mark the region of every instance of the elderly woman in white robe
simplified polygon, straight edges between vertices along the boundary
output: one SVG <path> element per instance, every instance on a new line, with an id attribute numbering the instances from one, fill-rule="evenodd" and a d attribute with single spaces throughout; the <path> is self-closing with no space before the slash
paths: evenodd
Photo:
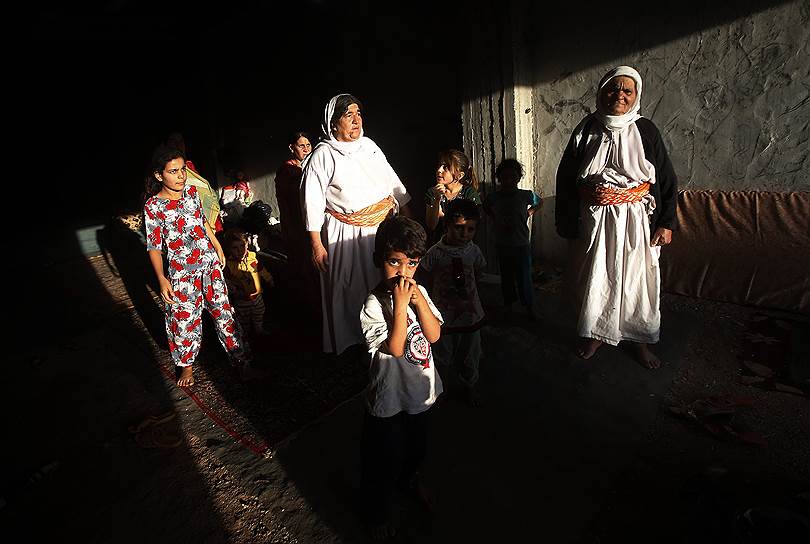
<path id="1" fill-rule="evenodd" d="M 574 130 L 557 171 L 556 227 L 559 235 L 576 241 L 573 245 L 578 265 L 573 274 L 580 294 L 578 333 L 584 340 L 577 353 L 587 360 L 605 343 L 616 346 L 620 341 L 634 342 L 639 363 L 646 368 L 658 368 L 661 363 L 648 346 L 659 341 L 660 327 L 660 278 L 659 259 L 661 246 L 670 243 L 675 221 L 677 189 L 677 180 L 659 131 L 653 123 L 639 114 L 643 81 L 636 70 L 627 66 L 620 66 L 608 72 L 599 83 L 596 112 L 587 116 Z"/>
<path id="2" fill-rule="evenodd" d="M 377 227 L 387 216 L 398 212 L 409 216 L 406 205 L 411 198 L 380 148 L 370 139 L 364 136 L 361 104 L 353 95 L 341 94 L 332 98 L 326 106 L 322 124 L 323 138 L 303 164 L 301 188 L 304 222 L 310 238 L 313 263 L 321 273 L 321 284 L 323 319 L 323 347 L 325 352 L 341 353 L 350 346 L 364 342 L 359 317 L 366 295 L 382 278 L 372 259 Z"/>

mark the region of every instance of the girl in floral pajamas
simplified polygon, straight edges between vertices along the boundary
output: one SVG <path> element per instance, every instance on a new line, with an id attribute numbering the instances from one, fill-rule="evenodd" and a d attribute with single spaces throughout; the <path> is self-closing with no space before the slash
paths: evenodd
<path id="1" fill-rule="evenodd" d="M 153 155 L 152 172 L 147 181 L 147 194 L 151 195 L 145 203 L 144 212 L 148 254 L 158 279 L 161 296 L 165 303 L 166 327 L 169 347 L 174 363 L 181 371 L 176 385 L 183 387 L 194 385 L 192 366 L 198 354 L 202 337 L 202 308 L 207 309 L 214 321 L 219 339 L 234 365 L 244 368 L 248 362 L 247 349 L 230 305 L 222 270 L 225 261 L 221 247 L 204 217 L 196 187 L 186 184 L 185 157 L 181 151 L 161 146 Z M 162 250 L 164 244 L 167 250 L 168 276 L 164 272 Z"/>

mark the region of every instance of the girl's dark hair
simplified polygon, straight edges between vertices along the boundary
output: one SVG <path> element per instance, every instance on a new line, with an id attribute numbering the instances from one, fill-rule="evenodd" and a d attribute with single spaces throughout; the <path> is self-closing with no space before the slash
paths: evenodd
<path id="1" fill-rule="evenodd" d="M 355 97 L 349 94 L 343 94 L 338 97 L 335 104 L 335 108 L 332 116 L 330 120 L 330 131 L 334 130 L 337 124 L 337 121 L 347 112 L 349 107 L 355 103 L 362 112 L 363 108 L 362 103 Z"/>
<path id="2" fill-rule="evenodd" d="M 312 141 L 310 137 L 307 132 L 301 131 L 293 132 L 288 140 L 288 145 L 295 145 L 300 138 L 302 137 L 306 138 L 310 143 Z"/>
<path id="3" fill-rule="evenodd" d="M 511 158 L 507 158 L 500 162 L 496 168 L 495 173 L 497 178 L 504 170 L 509 169 L 517 170 L 519 174 L 519 178 L 523 178 L 524 172 L 523 166 L 518 160 Z"/>
<path id="4" fill-rule="evenodd" d="M 473 187 L 477 191 L 479 187 L 479 181 L 472 168 L 471 162 L 464 152 L 456 149 L 449 149 L 439 153 L 438 158 L 438 163 L 446 165 L 456 172 L 464 174 L 460 182 L 464 185 L 468 185 Z"/>
<path id="5" fill-rule="evenodd" d="M 481 217 L 481 213 L 478 205 L 471 200 L 459 198 L 455 198 L 445 204 L 444 216 L 446 224 L 448 224 L 458 217 L 462 217 L 466 220 L 480 221 Z"/>
<path id="6" fill-rule="evenodd" d="M 165 145 L 159 145 L 153 152 L 149 169 L 145 177 L 144 200 L 145 200 L 161 191 L 162 186 L 161 182 L 156 179 L 155 174 L 162 172 L 168 162 L 175 159 L 180 158 L 186 160 L 185 154 L 178 149 Z"/>
<path id="7" fill-rule="evenodd" d="M 375 239 L 374 262 L 379 267 L 386 256 L 393 252 L 401 252 L 411 259 L 421 257 L 425 254 L 427 237 L 425 230 L 418 222 L 398 214 L 385 220 L 379 225 Z"/>

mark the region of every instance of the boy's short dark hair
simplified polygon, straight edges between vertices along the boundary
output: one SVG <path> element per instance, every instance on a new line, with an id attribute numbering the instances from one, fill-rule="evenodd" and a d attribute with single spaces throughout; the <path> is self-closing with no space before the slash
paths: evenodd
<path id="1" fill-rule="evenodd" d="M 472 201 L 467 199 L 456 198 L 450 201 L 445 205 L 444 214 L 446 223 L 454 220 L 458 217 L 462 217 L 466 220 L 480 221 L 481 217 L 481 213 L 478 205 Z"/>
<path id="2" fill-rule="evenodd" d="M 417 222 L 401 215 L 397 215 L 384 220 L 378 227 L 375 239 L 374 260 L 375 265 L 379 267 L 386 256 L 393 252 L 401 252 L 410 258 L 420 258 L 425 254 L 427 236 L 423 227 Z"/>

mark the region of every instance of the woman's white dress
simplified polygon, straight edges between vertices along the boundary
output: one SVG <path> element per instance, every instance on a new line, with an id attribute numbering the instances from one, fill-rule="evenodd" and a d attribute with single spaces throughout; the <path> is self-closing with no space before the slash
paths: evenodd
<path id="1" fill-rule="evenodd" d="M 373 263 L 374 241 L 377 227 L 359 227 L 344 223 L 324 211 L 328 208 L 343 214 L 353 213 L 392 195 L 395 199 L 398 207 L 406 204 L 410 199 L 404 186 L 379 147 L 370 138 L 362 137 L 352 145 L 323 141 L 318 144 L 303 166 L 303 176 L 301 185 L 304 221 L 307 231 L 314 232 L 320 231 L 323 244 L 328 254 L 328 270 L 321 275 L 323 319 L 323 350 L 340 354 L 348 347 L 365 341 L 360 325 L 360 313 L 367 295 L 381 280 L 380 270 Z"/>
<path id="2" fill-rule="evenodd" d="M 581 213 L 582 222 L 581 226 L 582 238 L 576 242 L 586 245 L 577 252 L 582 256 L 578 276 L 581 289 L 581 303 L 577 328 L 579 336 L 597 339 L 615 346 L 622 340 L 644 343 L 655 343 L 659 341 L 660 321 L 660 273 L 659 264 L 660 246 L 651 247 L 649 217 L 651 196 L 640 202 L 599 206 L 585 206 Z M 638 186 L 638 182 L 622 184 L 627 188 Z"/>

